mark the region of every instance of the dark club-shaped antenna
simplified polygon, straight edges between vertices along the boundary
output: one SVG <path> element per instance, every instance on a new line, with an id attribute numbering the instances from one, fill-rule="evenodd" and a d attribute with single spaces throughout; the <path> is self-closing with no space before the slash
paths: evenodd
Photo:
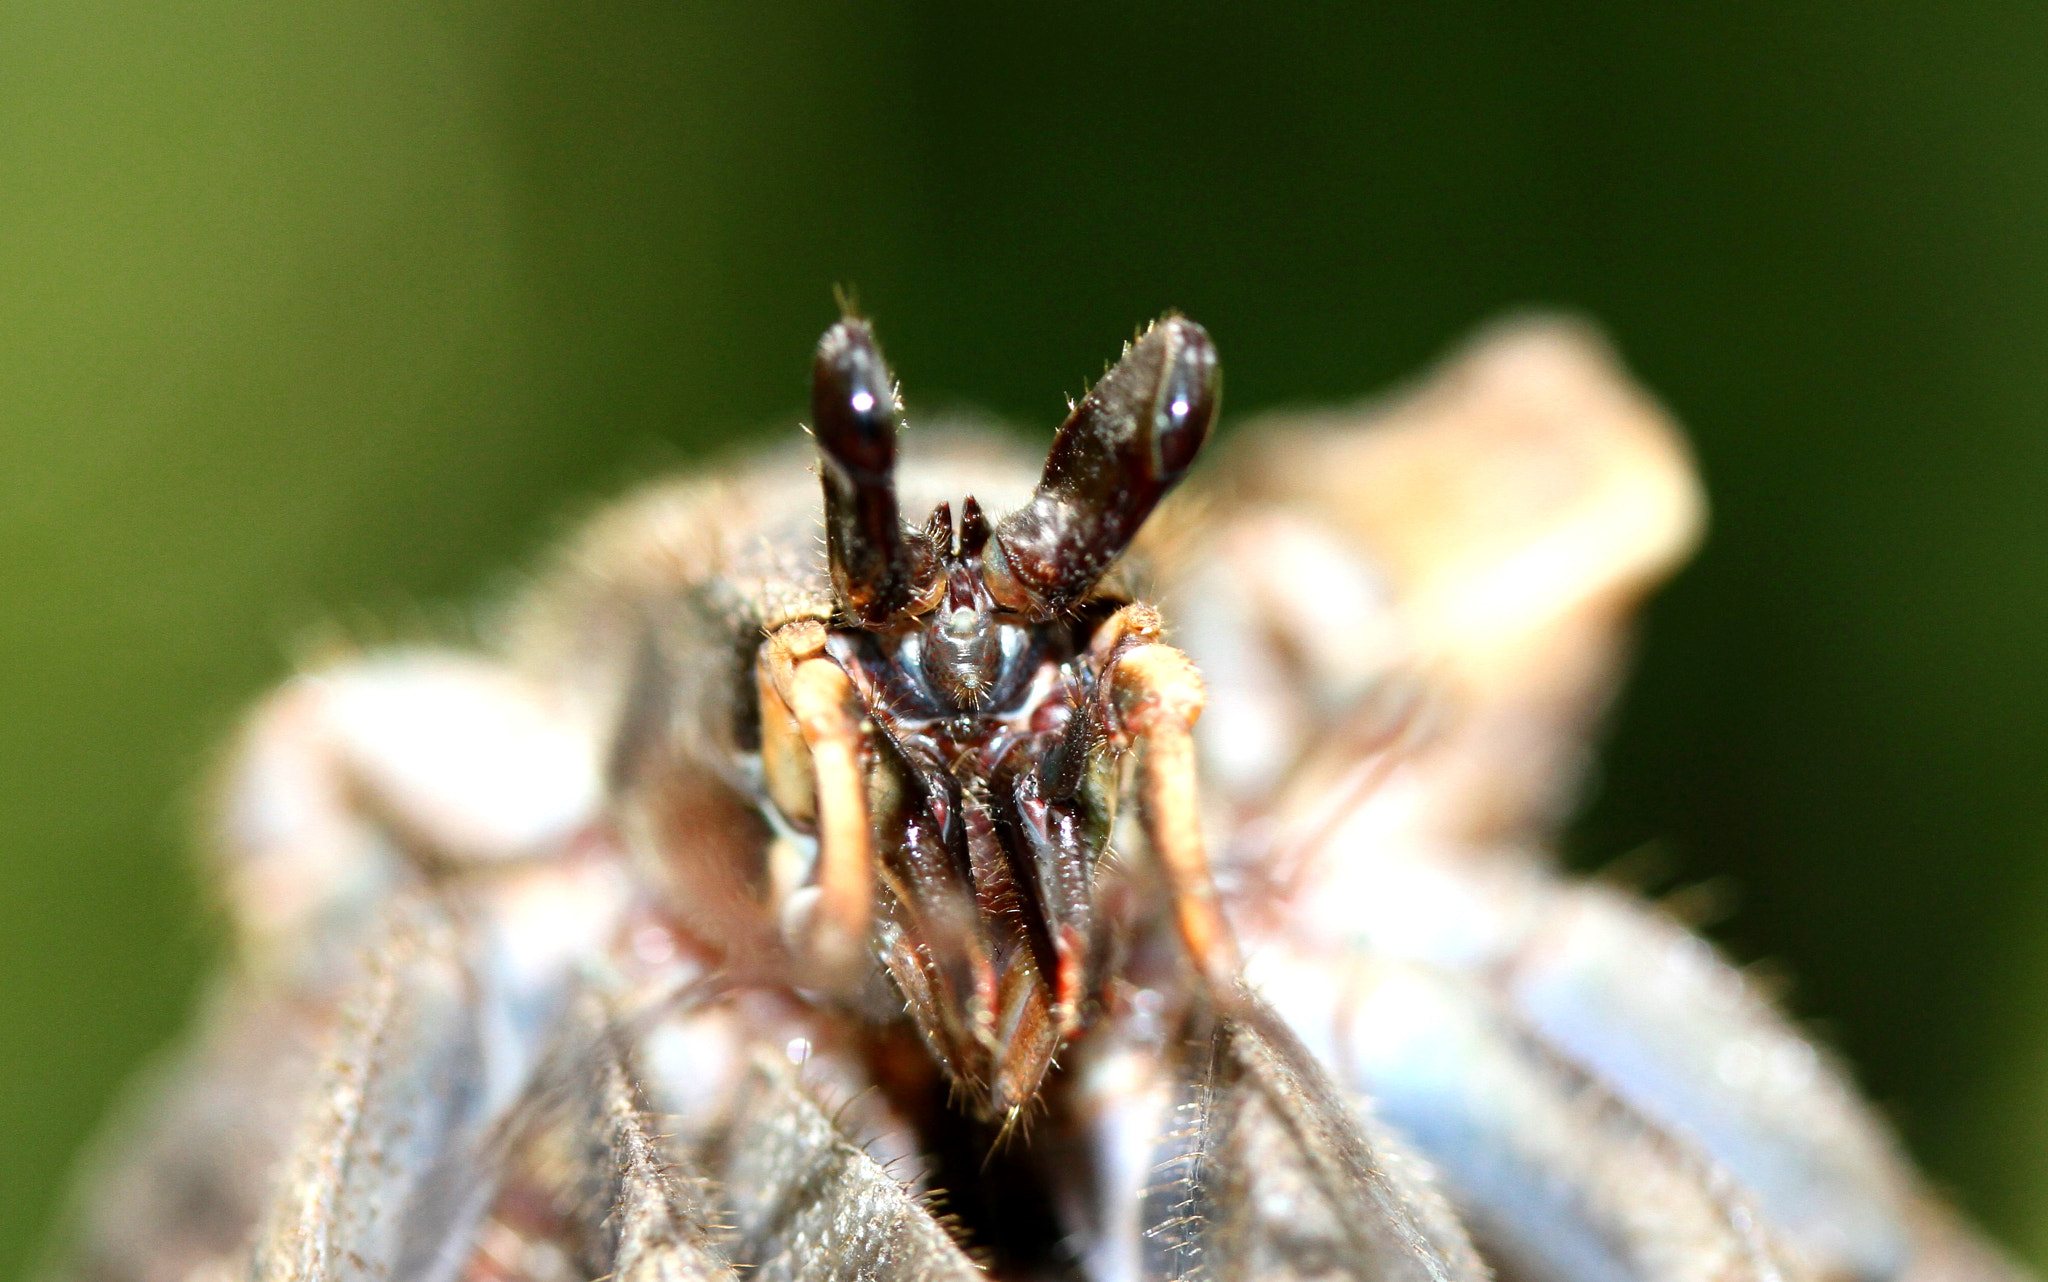
<path id="1" fill-rule="evenodd" d="M 1201 325 L 1171 314 L 1150 326 L 1075 408 L 1058 432 L 1033 499 L 998 524 L 984 560 L 988 588 L 1000 604 L 1034 618 L 1047 618 L 1081 600 L 1126 548 L 1154 507 L 1184 475 L 1210 431 L 1220 396 L 1220 370 L 1213 345 Z"/>
<path id="2" fill-rule="evenodd" d="M 812 396 L 813 432 L 821 453 L 828 555 L 837 601 L 851 622 L 879 627 L 931 605 L 942 587 L 935 548 L 923 533 L 909 528 L 901 521 L 894 485 L 898 415 L 894 381 L 866 321 L 849 317 L 832 326 L 821 339 L 814 362 Z"/>

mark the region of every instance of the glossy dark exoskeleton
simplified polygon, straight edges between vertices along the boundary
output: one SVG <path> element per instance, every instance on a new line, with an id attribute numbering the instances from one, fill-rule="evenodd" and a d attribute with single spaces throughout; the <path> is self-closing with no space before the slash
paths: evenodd
<path id="1" fill-rule="evenodd" d="M 830 566 L 843 617 L 827 636 L 827 652 L 851 678 L 894 784 L 892 805 L 876 816 L 877 866 L 908 943 L 883 955 L 925 1037 L 954 1078 L 1001 1114 L 1028 1102 L 1059 1049 L 1081 1031 L 1105 974 L 1093 876 L 1108 841 L 1111 800 L 1091 762 L 1115 736 L 1109 673 L 1127 645 L 1123 598 L 1089 595 L 1193 461 L 1216 415 L 1220 381 L 1213 345 L 1198 324 L 1170 316 L 1142 335 L 1061 425 L 1033 498 L 993 529 L 974 495 L 963 496 L 957 535 L 950 502 L 941 502 L 921 527 L 900 518 L 894 482 L 898 409 L 894 383 L 866 322 L 849 317 L 824 335 L 813 367 L 813 432 L 821 455 Z"/>

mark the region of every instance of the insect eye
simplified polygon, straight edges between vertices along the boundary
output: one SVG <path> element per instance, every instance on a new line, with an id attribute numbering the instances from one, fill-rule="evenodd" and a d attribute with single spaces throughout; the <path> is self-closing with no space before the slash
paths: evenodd
<path id="1" fill-rule="evenodd" d="M 1126 548 L 1157 503 L 1182 479 L 1205 441 L 1220 398 L 1220 372 L 1215 349 L 1202 327 L 1183 317 L 1169 316 L 1152 326 L 1074 409 L 1056 436 L 1039 485 L 1030 503 L 1005 518 L 994 532 L 987 560 L 990 589 L 1000 604 L 1032 618 L 1046 619 L 1081 600 Z"/>
<path id="2" fill-rule="evenodd" d="M 899 410 L 892 376 L 867 322 L 849 316 L 828 330 L 819 343 L 813 366 L 812 399 L 813 431 L 822 456 L 829 563 L 839 607 L 855 622 L 874 627 L 928 607 L 939 591 L 937 545 L 927 532 L 911 529 L 901 521 L 894 485 Z"/>
<path id="3" fill-rule="evenodd" d="M 1161 393 L 1152 433 L 1152 474 L 1161 484 L 1170 485 L 1187 472 L 1205 440 L 1214 415 L 1218 389 L 1213 350 L 1204 344 L 1200 350 L 1171 366 Z"/>
<path id="4" fill-rule="evenodd" d="M 814 365 L 812 400 L 813 430 L 825 456 L 860 481 L 886 481 L 896 460 L 897 406 L 891 377 L 867 323 L 849 318 L 831 328 L 821 340 Z"/>

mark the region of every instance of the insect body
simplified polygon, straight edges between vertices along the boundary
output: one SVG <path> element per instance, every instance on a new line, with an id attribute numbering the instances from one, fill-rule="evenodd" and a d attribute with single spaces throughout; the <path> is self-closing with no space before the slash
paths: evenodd
<path id="1" fill-rule="evenodd" d="M 308 672 L 258 710 L 228 773 L 216 846 L 242 949 L 178 1067 L 145 1092 L 84 1184 L 68 1276 L 105 1279 L 1010 1278 L 1388 1278 L 1454 1282 L 1750 1282 L 2019 1277 L 1931 1199 L 1839 1072 L 1702 943 L 1634 900 L 1560 876 L 1535 851 L 1564 811 L 1629 606 L 1692 540 L 1699 503 L 1675 434 L 1582 332 L 1553 322 L 1503 328 L 1391 407 L 1270 423 L 1177 496 L 1218 411 L 1217 356 L 1201 327 L 1171 316 L 1149 328 L 1070 413 L 1041 469 L 990 437 L 933 430 L 899 463 L 896 386 L 864 321 L 830 329 L 812 368 L 817 480 L 790 454 L 649 491 L 596 520 L 512 615 L 493 657 L 415 649 Z"/>

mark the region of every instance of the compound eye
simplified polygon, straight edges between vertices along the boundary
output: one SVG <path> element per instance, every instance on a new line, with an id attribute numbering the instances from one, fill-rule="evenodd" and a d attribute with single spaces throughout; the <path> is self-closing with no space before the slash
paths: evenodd
<path id="1" fill-rule="evenodd" d="M 893 483 L 899 413 L 893 379 L 867 322 L 849 316 L 831 327 L 820 341 L 814 361 L 812 391 L 813 432 L 821 453 L 829 563 L 839 607 L 850 620 L 866 626 L 880 626 L 928 607 L 942 586 L 937 575 L 937 548 L 925 532 L 909 528 L 901 521 Z"/>
<path id="2" fill-rule="evenodd" d="M 1215 413 L 1219 381 L 1214 348 L 1204 339 L 1185 344 L 1169 367 L 1161 389 L 1152 436 L 1152 476 L 1155 482 L 1168 487 L 1184 476 L 1205 441 Z"/>
<path id="3" fill-rule="evenodd" d="M 821 339 L 814 364 L 812 398 L 813 430 L 822 452 L 856 481 L 886 483 L 896 461 L 897 405 L 893 380 L 866 321 L 848 318 L 833 326 Z"/>
<path id="4" fill-rule="evenodd" d="M 1203 327 L 1183 317 L 1167 316 L 1146 331 L 1076 407 L 1058 433 L 1031 503 L 1006 517 L 995 530 L 985 562 L 990 590 L 1000 604 L 1034 618 L 1045 619 L 1081 600 L 1123 552 L 1157 503 L 1182 479 L 1206 439 L 1220 400 L 1220 370 L 1215 349 Z"/>

